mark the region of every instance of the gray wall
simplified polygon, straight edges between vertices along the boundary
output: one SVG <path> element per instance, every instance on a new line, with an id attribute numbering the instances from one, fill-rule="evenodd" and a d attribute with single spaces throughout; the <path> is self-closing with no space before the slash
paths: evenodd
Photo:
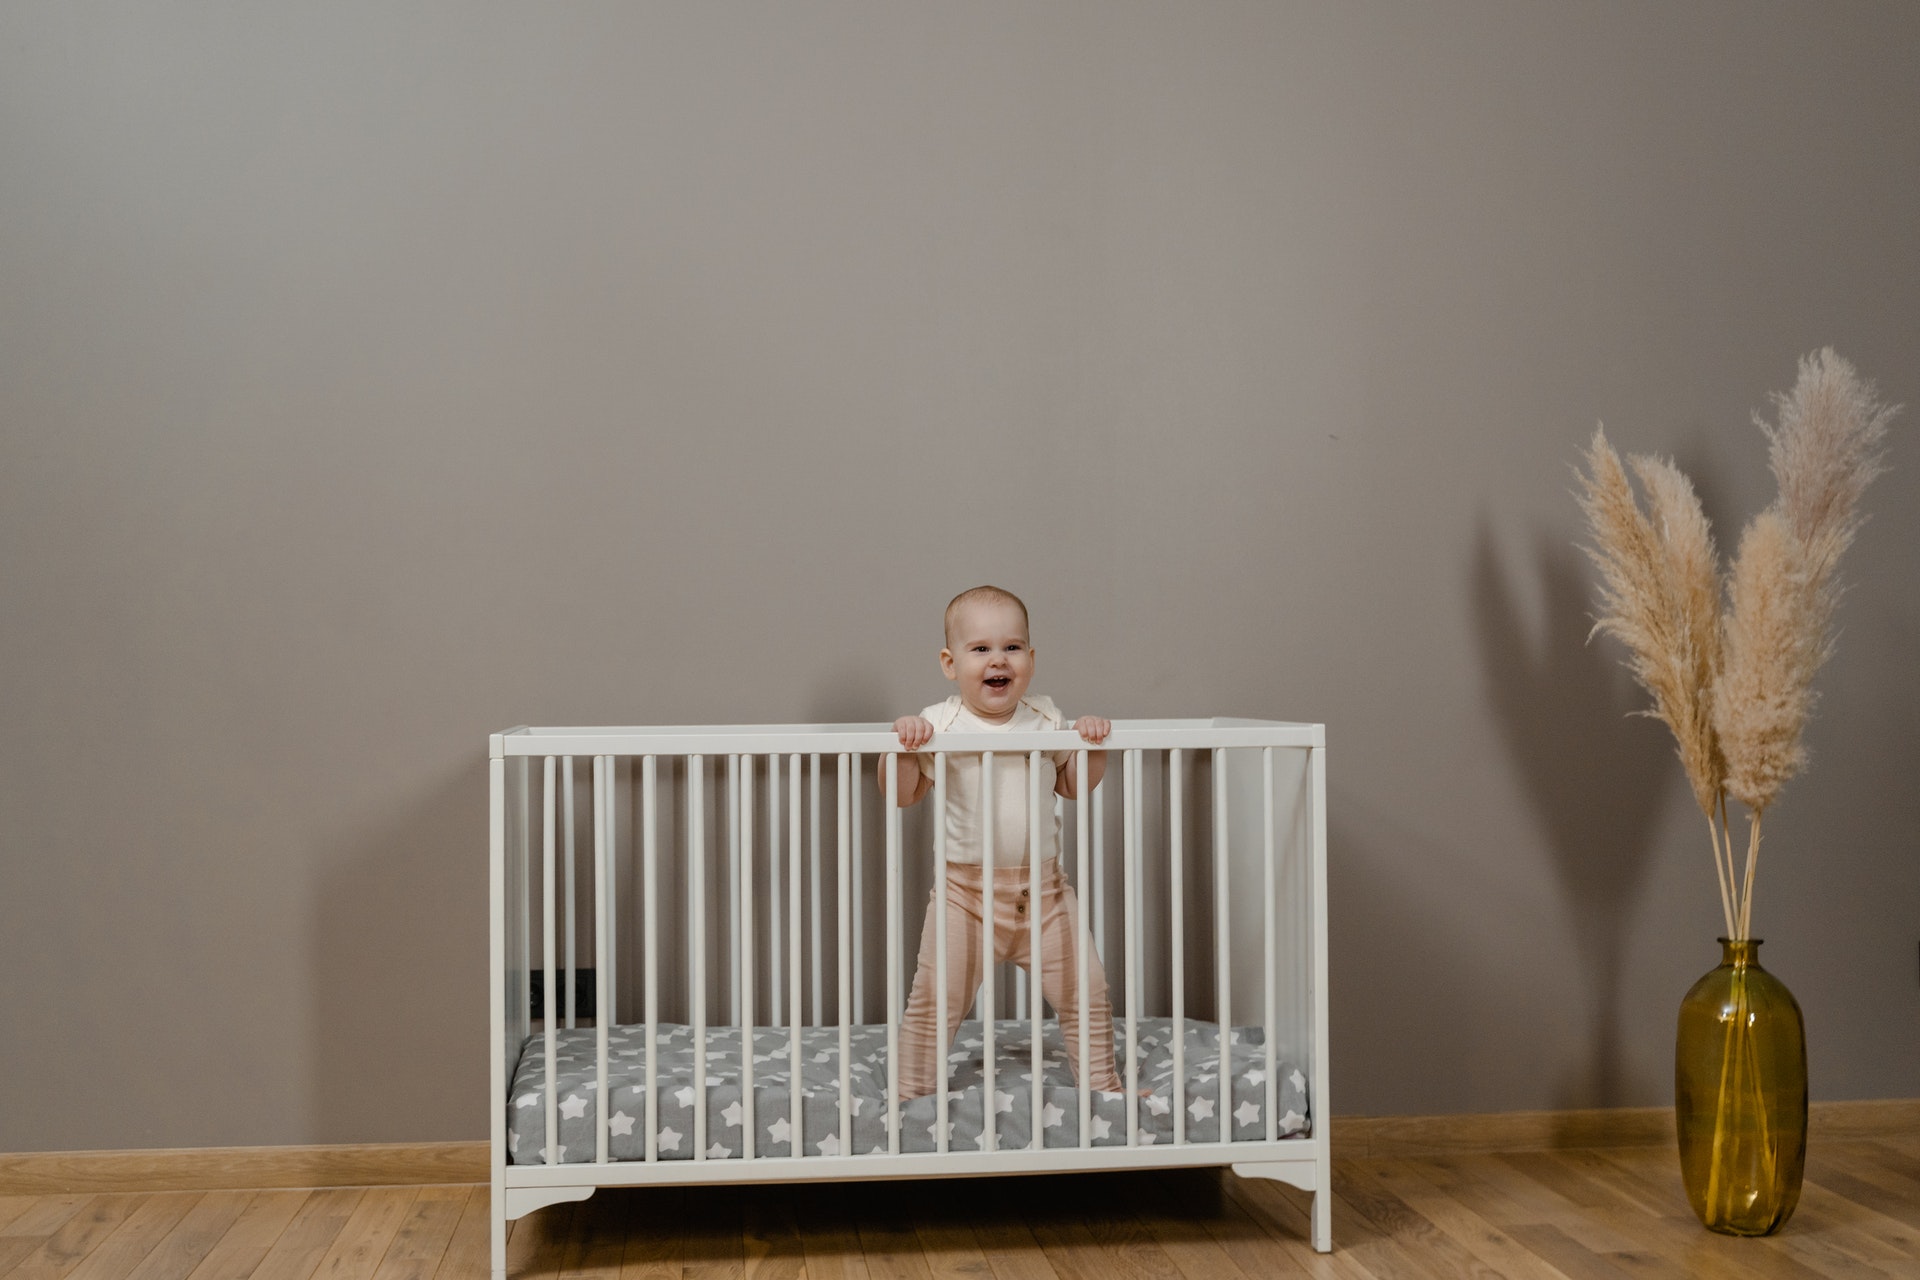
<path id="1" fill-rule="evenodd" d="M 1070 710 L 1129 716 L 1243 714 L 1326 721 L 1331 740 L 1335 1109 L 1351 1115 L 1658 1103 L 1667 1097 L 1673 1014 L 1720 928 L 1704 835 L 1659 726 L 1638 719 L 1609 644 L 1582 647 L 1589 598 L 1568 468 L 1598 418 L 1624 447 L 1673 452 L 1702 486 L 1725 543 L 1772 489 L 1749 412 L 1792 381 L 1796 355 L 1832 343 L 1898 401 L 1920 402 L 1920 10 L 1901 4 L 1028 5 L 80 6 L 0 8 L 0 966 L 0 1150 L 446 1139 L 485 1134 L 485 733 L 508 725 L 885 719 L 938 697 L 939 608 L 957 588 L 991 579 L 1032 604 L 1042 687 Z M 1807 1011 L 1816 1098 L 1920 1095 L 1920 788 L 1918 455 L 1909 413 L 1860 545 L 1807 774 L 1770 822 L 1756 926 Z"/>

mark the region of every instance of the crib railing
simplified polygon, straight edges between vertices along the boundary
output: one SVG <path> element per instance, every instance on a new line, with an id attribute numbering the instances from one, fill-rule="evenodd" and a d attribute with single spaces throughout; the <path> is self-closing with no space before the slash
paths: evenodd
<path id="1" fill-rule="evenodd" d="M 1279 1141 L 1276 1066 L 1282 1053 L 1307 1069 L 1315 1136 L 1323 1138 L 1327 1113 L 1324 739 L 1321 726 L 1227 719 L 1208 721 L 1119 721 L 1103 746 L 1113 764 L 1100 788 L 1087 788 L 1090 746 L 1071 732 L 940 734 L 923 750 L 935 759 L 931 805 L 897 806 L 897 737 L 880 725 L 518 729 L 492 737 L 493 1003 L 496 1176 L 506 1160 L 503 1113 L 521 1044 L 534 1033 L 545 1060 L 544 1164 L 558 1165 L 557 1033 L 576 1026 L 585 958 L 592 956 L 591 1022 L 595 1032 L 594 1181 L 610 1167 L 609 1029 L 622 1023 L 644 1026 L 644 1165 L 659 1166 L 659 1027 L 664 1020 L 691 1026 L 695 1083 L 708 1079 L 708 1033 L 723 1009 L 728 1025 L 786 1030 L 792 1156 L 756 1151 L 753 1034 L 741 1033 L 741 1156 L 710 1162 L 706 1087 L 694 1087 L 691 1164 L 777 1162 L 763 1177 L 875 1176 L 844 1164 L 901 1157 L 900 1028 L 909 958 L 918 950 L 904 904 L 946 878 L 947 758 L 981 756 L 984 829 L 992 830 L 993 769 L 1026 769 L 1030 848 L 1040 848 L 1042 821 L 1061 822 L 1060 859 L 1081 899 L 1075 928 L 1079 1025 L 1060 1029 L 1077 1057 L 1078 1144 L 1092 1146 L 1091 1030 L 1085 997 L 1090 954 L 1103 957 L 1124 1042 L 1126 1147 L 1143 1155 L 1137 1026 L 1146 1015 L 1173 1019 L 1173 1147 L 1229 1149 Z M 995 1021 L 1005 1007 L 1031 1027 L 1029 1134 L 1042 1147 L 1042 974 L 1031 965 L 1023 983 L 990 969 L 974 1002 L 985 1039 L 982 1153 L 997 1152 Z M 884 1152 L 853 1153 L 852 1029 L 870 1015 L 870 977 L 884 987 L 887 1091 Z M 839 1134 L 803 1134 L 802 1027 L 838 1027 Z M 1264 1031 L 1264 1131 L 1237 1138 L 1228 1122 L 1230 1028 L 1257 1025 Z M 1219 1143 L 1189 1143 L 1185 1025 L 1208 1014 L 1219 1027 L 1221 1066 L 1212 1084 Z M 935 1104 L 935 1155 L 949 1154 L 946 911 L 934 912 L 939 1078 Z M 990 903 L 995 876 L 1028 877 L 1030 955 L 1040 956 L 1040 865 L 995 868 L 989 848 L 981 869 Z M 1079 783 L 1071 806 L 1040 793 L 1040 755 L 1065 751 Z M 879 822 L 877 885 L 865 835 Z M 982 922 L 984 956 L 993 957 L 993 911 Z M 878 975 L 871 974 L 870 930 L 883 941 Z M 1118 811 L 1118 850 L 1106 840 L 1108 810 Z"/>

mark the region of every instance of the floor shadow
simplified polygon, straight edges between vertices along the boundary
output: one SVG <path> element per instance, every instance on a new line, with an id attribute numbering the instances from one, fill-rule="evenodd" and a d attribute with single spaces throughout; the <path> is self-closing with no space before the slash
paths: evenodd
<path id="1" fill-rule="evenodd" d="M 1471 578 L 1484 690 L 1526 797 L 1545 834 L 1590 983 L 1592 1046 L 1584 1077 L 1565 1082 L 1563 1107 L 1621 1106 L 1626 1093 L 1621 1042 L 1622 955 L 1629 916 L 1646 877 L 1660 814 L 1676 790 L 1677 774 L 1665 728 L 1649 718 L 1633 716 L 1647 701 L 1619 662 L 1611 641 L 1587 643 L 1593 590 L 1588 566 L 1575 546 L 1541 540 L 1533 557 L 1540 582 L 1542 626 L 1531 628 L 1484 522 L 1477 537 Z"/>

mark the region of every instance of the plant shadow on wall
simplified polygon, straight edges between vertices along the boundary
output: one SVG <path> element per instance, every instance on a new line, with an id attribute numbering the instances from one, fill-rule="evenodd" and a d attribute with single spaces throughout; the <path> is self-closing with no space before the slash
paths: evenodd
<path id="1" fill-rule="evenodd" d="M 1474 609 L 1486 696 L 1531 807 L 1546 837 L 1568 904 L 1568 917 L 1590 990 L 1591 1048 L 1587 1066 L 1562 1084 L 1559 1106 L 1576 1108 L 1617 1106 L 1645 1100 L 1623 1069 L 1621 1014 L 1622 969 L 1630 915 L 1648 871 L 1658 820 L 1674 789 L 1673 771 L 1658 722 L 1632 714 L 1644 706 L 1636 687 L 1612 653 L 1588 642 L 1592 594 L 1586 562 L 1575 545 L 1542 539 L 1537 552 L 1543 627 L 1531 628 L 1484 521 L 1478 531 L 1472 572 Z"/>

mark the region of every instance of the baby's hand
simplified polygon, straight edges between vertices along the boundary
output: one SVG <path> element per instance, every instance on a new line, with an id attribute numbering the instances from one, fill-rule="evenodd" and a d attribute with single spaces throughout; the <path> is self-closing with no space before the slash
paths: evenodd
<path id="1" fill-rule="evenodd" d="M 1105 718 L 1096 716 L 1082 716 L 1075 723 L 1074 727 L 1084 740 L 1097 744 L 1103 742 L 1111 731 L 1111 721 Z"/>
<path id="2" fill-rule="evenodd" d="M 913 751 L 926 744 L 933 737 L 934 729 L 930 722 L 921 716 L 911 715 L 901 717 L 894 722 L 893 727 L 904 750 Z"/>

